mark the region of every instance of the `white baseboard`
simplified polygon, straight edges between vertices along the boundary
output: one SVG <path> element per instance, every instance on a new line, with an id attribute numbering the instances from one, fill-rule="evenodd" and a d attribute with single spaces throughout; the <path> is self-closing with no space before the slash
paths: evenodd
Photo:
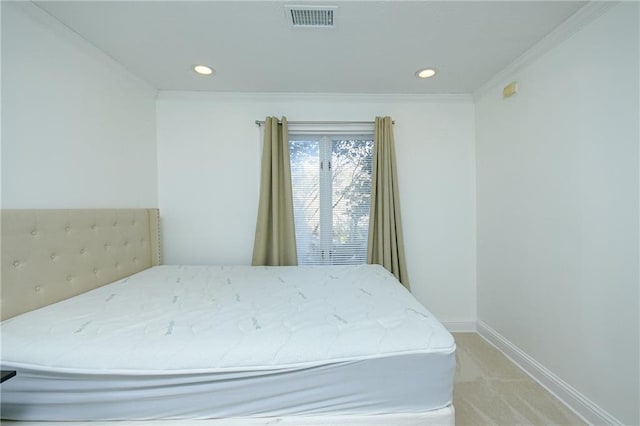
<path id="1" fill-rule="evenodd" d="M 600 407 L 527 354 L 485 323 L 477 320 L 477 333 L 503 353 L 525 372 L 584 420 L 588 423 L 594 425 L 623 425 L 620 421 Z"/>
<path id="2" fill-rule="evenodd" d="M 442 323 L 449 332 L 476 332 L 476 320 L 469 320 L 467 321 L 443 321 Z"/>

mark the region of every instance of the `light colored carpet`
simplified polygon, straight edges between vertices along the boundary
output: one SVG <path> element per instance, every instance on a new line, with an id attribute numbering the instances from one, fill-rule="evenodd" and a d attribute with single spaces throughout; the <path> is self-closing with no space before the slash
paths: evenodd
<path id="1" fill-rule="evenodd" d="M 471 425 L 475 426 L 486 425 L 586 425 L 583 421 L 541 386 L 522 371 L 499 351 L 475 333 L 453 333 L 457 346 L 456 358 L 457 362 L 454 392 L 454 401 L 456 426 Z"/>

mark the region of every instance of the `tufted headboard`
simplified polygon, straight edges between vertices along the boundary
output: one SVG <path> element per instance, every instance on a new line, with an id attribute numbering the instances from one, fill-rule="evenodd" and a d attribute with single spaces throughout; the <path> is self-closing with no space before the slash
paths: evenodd
<path id="1" fill-rule="evenodd" d="M 1 210 L 1 280 L 0 287 L 1 307 L 0 316 L 2 320 L 57 302 L 117 280 L 153 266 L 160 264 L 159 209 L 75 209 L 71 210 Z"/>

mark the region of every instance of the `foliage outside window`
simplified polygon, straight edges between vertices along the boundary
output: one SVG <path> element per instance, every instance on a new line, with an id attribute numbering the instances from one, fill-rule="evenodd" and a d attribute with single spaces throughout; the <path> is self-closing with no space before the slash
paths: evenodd
<path id="1" fill-rule="evenodd" d="M 366 262 L 370 204 L 373 146 L 373 136 L 289 135 L 296 241 L 298 252 L 298 264 L 303 265 L 361 264 Z"/>

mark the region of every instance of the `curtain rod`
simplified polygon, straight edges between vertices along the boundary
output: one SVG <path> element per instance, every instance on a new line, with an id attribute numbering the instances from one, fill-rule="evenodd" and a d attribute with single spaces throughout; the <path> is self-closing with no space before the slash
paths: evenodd
<path id="1" fill-rule="evenodd" d="M 293 125 L 371 125 L 375 124 L 375 121 L 288 121 L 288 124 Z M 263 120 L 256 120 L 254 124 L 261 126 L 266 122 Z M 395 124 L 395 121 L 392 121 L 392 124 Z M 278 122 L 280 125 L 281 123 L 279 120 Z"/>

